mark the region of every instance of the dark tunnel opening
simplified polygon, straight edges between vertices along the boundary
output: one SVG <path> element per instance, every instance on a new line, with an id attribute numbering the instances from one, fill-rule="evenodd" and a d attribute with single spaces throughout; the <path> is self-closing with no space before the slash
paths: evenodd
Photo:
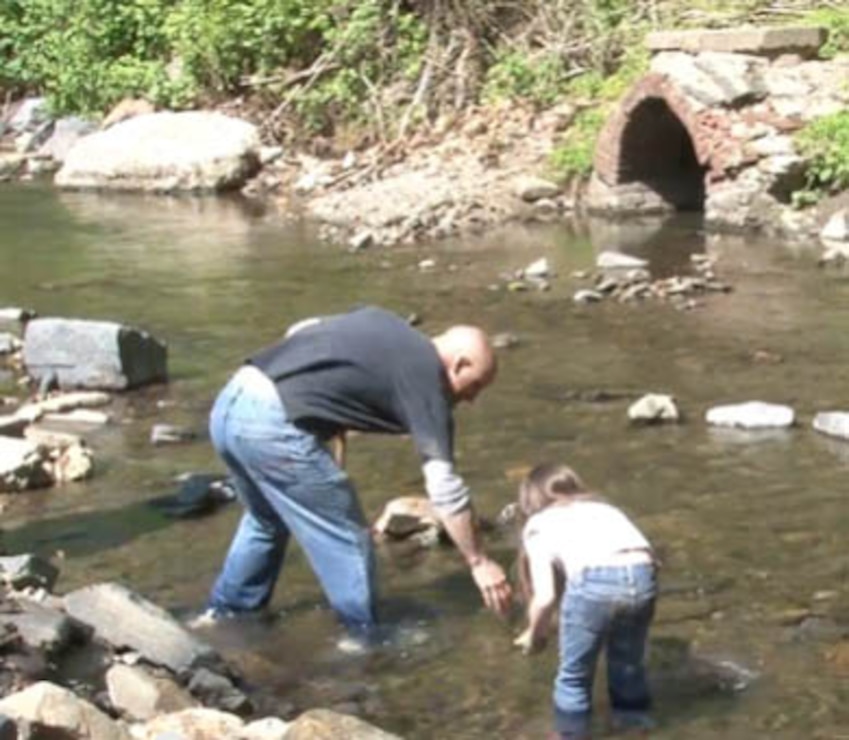
<path id="1" fill-rule="evenodd" d="M 621 183 L 638 182 L 644 184 L 677 209 L 683 211 L 704 211 L 706 168 L 698 162 L 692 139 L 684 125 L 662 98 L 647 98 L 632 111 L 624 130 L 621 144 L 619 166 Z"/>

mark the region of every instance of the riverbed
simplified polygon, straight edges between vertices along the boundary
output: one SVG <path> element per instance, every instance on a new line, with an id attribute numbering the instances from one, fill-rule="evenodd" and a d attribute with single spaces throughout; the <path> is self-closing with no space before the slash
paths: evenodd
<path id="1" fill-rule="evenodd" d="M 147 502 L 176 488 L 174 477 L 188 471 L 222 471 L 205 436 L 206 415 L 216 392 L 247 354 L 276 338 L 296 319 L 372 302 L 418 318 L 428 334 L 457 321 L 516 335 L 518 344 L 501 352 L 499 380 L 474 405 L 458 410 L 458 466 L 472 486 L 478 512 L 491 519 L 514 498 L 517 474 L 539 460 L 562 460 L 632 515 L 661 552 L 663 593 L 650 641 L 659 728 L 653 739 L 846 738 L 848 654 L 839 630 L 849 621 L 846 480 L 849 445 L 815 434 L 809 423 L 818 410 L 849 410 L 844 367 L 849 354 L 849 271 L 817 266 L 817 250 L 750 237 L 705 235 L 694 218 L 622 224 L 576 222 L 512 227 L 453 242 L 357 251 L 319 241 L 309 225 L 240 200 L 104 196 L 17 185 L 0 189 L 0 304 L 34 308 L 39 314 L 121 321 L 168 342 L 171 382 L 124 395 L 112 405 L 113 423 L 85 436 L 96 455 L 97 473 L 91 481 L 16 496 L 2 517 L 7 548 L 53 556 L 61 566 L 60 593 L 94 581 L 119 580 L 182 616 L 200 607 L 224 555 L 239 512 L 235 504 L 198 520 L 170 520 Z M 510 647 L 518 622 L 502 623 L 482 609 L 471 582 L 452 550 L 412 551 L 401 546 L 379 549 L 385 614 L 404 629 L 401 644 L 369 658 L 342 657 L 333 647 L 338 633 L 300 551 L 292 548 L 276 595 L 272 622 L 208 635 L 262 692 L 299 706 L 346 702 L 372 722 L 407 738 L 540 738 L 547 729 L 556 650 L 525 659 Z M 599 251 L 612 247 L 648 258 L 658 276 L 684 272 L 692 252 L 708 251 L 732 293 L 700 296 L 691 311 L 660 302 L 573 304 Z M 388 497 L 422 493 L 416 458 L 406 439 L 358 436 L 350 440 L 349 465 L 368 514 L 375 518 Z M 793 405 L 798 425 L 782 432 L 746 433 L 707 428 L 703 413 L 713 405 L 756 399 Z M 674 394 L 685 418 L 679 426 L 629 427 L 625 411 L 632 400 L 649 391 Z M 547 291 L 508 292 L 503 276 L 545 256 L 556 273 Z M 149 430 L 157 422 L 190 426 L 201 435 L 197 442 L 171 447 L 152 447 Z M 488 548 L 508 567 L 513 559 L 512 537 L 491 534 Z M 605 716 L 602 675 L 596 704 Z M 0 392 L 14 392 L 13 380 L 4 380 Z"/>

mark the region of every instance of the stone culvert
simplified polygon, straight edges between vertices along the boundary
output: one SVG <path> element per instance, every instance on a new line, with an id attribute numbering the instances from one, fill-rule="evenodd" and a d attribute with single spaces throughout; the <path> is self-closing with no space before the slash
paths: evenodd
<path id="1" fill-rule="evenodd" d="M 849 55 L 827 60 L 817 58 L 827 32 L 817 28 L 746 28 L 736 30 L 663 32 L 651 33 L 646 41 L 653 55 L 649 72 L 625 95 L 602 129 L 595 152 L 595 171 L 586 197 L 589 211 L 605 213 L 643 213 L 676 210 L 703 210 L 708 224 L 717 227 L 752 227 L 794 233 L 813 232 L 827 214 L 797 211 L 790 207 L 791 193 L 804 185 L 805 161 L 796 148 L 792 134 L 815 118 L 849 108 Z"/>

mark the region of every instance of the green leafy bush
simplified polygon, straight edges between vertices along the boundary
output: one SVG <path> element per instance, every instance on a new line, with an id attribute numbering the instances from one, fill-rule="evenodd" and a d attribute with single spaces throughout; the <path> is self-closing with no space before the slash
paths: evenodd
<path id="1" fill-rule="evenodd" d="M 197 85 L 219 92 L 226 92 L 238 87 L 241 76 L 255 73 L 266 74 L 282 66 L 307 64 L 313 57 L 315 48 L 322 40 L 323 34 L 332 22 L 330 14 L 331 0 L 182 0 L 176 3 L 164 22 L 164 30 L 173 54 L 180 59 L 187 74 Z"/>
<path id="2" fill-rule="evenodd" d="M 552 152 L 550 162 L 555 177 L 562 180 L 570 180 L 576 178 L 587 178 L 592 172 L 596 142 L 601 129 L 606 119 L 606 111 L 598 108 L 584 110 L 579 113 L 559 144 Z"/>
<path id="3" fill-rule="evenodd" d="M 498 56 L 487 72 L 482 94 L 483 100 L 490 101 L 505 99 L 522 99 L 541 106 L 547 106 L 554 103 L 565 93 L 568 77 L 563 61 L 554 54 L 544 54 L 535 59 L 516 50 L 509 50 Z"/>
<path id="4" fill-rule="evenodd" d="M 330 62 L 339 66 L 336 70 L 322 77 L 318 83 L 298 96 L 294 107 L 310 129 L 317 131 L 330 130 L 338 120 L 364 120 L 372 115 L 374 105 L 383 105 L 378 96 L 380 88 L 394 81 L 412 81 L 419 72 L 427 42 L 427 29 L 423 21 L 413 13 L 396 10 L 385 0 L 361 0 L 350 5 L 344 14 L 337 12 L 332 22 L 324 30 L 324 48 Z M 393 111 L 382 111 L 388 116 L 392 117 Z"/>
<path id="5" fill-rule="evenodd" d="M 812 11 L 805 19 L 809 24 L 823 27 L 828 30 L 828 40 L 821 50 L 821 57 L 830 58 L 839 53 L 849 52 L 849 8 L 834 8 L 822 8 Z"/>
<path id="6" fill-rule="evenodd" d="M 74 111 L 87 112 L 101 110 L 124 95 L 145 93 L 153 84 L 163 86 L 166 79 L 164 54 L 168 44 L 161 26 L 168 0 L 7 0 L 0 5 L 0 78 L 6 87 L 37 88 L 47 94 L 57 112 Z"/>
<path id="7" fill-rule="evenodd" d="M 849 111 L 843 111 L 820 118 L 810 123 L 795 136 L 800 152 L 809 159 L 807 174 L 807 181 L 805 190 L 815 192 L 835 192 L 849 189 Z"/>

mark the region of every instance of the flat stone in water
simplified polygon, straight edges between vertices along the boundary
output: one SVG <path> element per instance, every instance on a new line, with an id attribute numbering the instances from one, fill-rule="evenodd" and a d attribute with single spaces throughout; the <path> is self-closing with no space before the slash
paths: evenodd
<path id="1" fill-rule="evenodd" d="M 830 412 L 821 412 L 817 413 L 812 423 L 813 428 L 817 431 L 832 437 L 845 439 L 849 439 L 849 412 L 832 411 Z"/>
<path id="2" fill-rule="evenodd" d="M 719 406 L 709 409 L 706 414 L 706 420 L 708 424 L 716 426 L 727 426 L 748 429 L 773 428 L 785 428 L 793 425 L 795 418 L 794 410 L 787 406 L 756 401 L 752 401 L 744 403 Z"/>

